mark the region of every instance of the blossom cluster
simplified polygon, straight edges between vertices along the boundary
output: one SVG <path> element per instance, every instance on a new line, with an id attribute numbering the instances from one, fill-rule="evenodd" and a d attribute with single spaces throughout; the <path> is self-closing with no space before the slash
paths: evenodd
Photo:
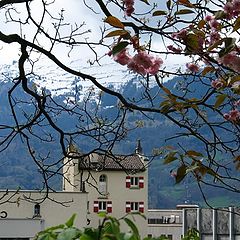
<path id="1" fill-rule="evenodd" d="M 170 45 L 166 47 L 171 51 L 175 53 L 181 53 L 182 51 L 182 49 L 178 47 L 179 48 L 174 47 L 173 45 Z"/>
<path id="2" fill-rule="evenodd" d="M 228 112 L 230 113 L 225 113 L 224 116 L 225 119 L 232 122 L 236 122 L 240 121 L 240 112 L 239 110 L 235 108 L 236 109 L 234 109 L 230 111 Z"/>
<path id="3" fill-rule="evenodd" d="M 227 1 L 227 2 L 224 7 L 224 9 L 223 7 L 225 13 L 226 13 L 228 19 L 231 19 L 238 16 L 240 13 L 240 0 L 234 0 L 232 1 Z"/>
<path id="4" fill-rule="evenodd" d="M 120 64 L 123 65 L 127 65 L 128 68 L 134 72 L 137 73 L 144 75 L 149 74 L 156 75 L 159 70 L 159 69 L 163 63 L 162 59 L 158 57 L 155 57 L 149 54 L 145 51 L 140 51 L 132 57 L 128 52 L 126 48 L 114 55 L 114 60 Z"/>
<path id="5" fill-rule="evenodd" d="M 231 52 L 218 59 L 218 62 L 221 64 L 230 68 L 238 73 L 240 73 L 240 57 L 238 56 L 236 51 L 231 51 Z"/>
<path id="6" fill-rule="evenodd" d="M 186 66 L 188 70 L 194 73 L 195 71 L 195 73 L 199 71 L 199 66 L 197 64 L 193 63 L 187 63 Z"/>
<path id="7" fill-rule="evenodd" d="M 128 16 L 132 16 L 131 15 L 134 11 L 135 10 L 134 7 L 134 0 L 123 0 L 123 2 L 126 8 L 125 10 L 125 14 Z"/>

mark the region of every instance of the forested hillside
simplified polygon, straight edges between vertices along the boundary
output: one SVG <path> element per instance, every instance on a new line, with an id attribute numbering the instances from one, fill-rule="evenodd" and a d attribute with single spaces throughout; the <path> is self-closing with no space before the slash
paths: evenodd
<path id="1" fill-rule="evenodd" d="M 153 114 L 143 115 L 138 112 L 130 111 L 128 115 L 126 124 L 130 130 L 126 135 L 124 140 L 116 145 L 114 151 L 121 154 L 133 152 L 136 146 L 137 139 L 141 139 L 141 142 L 145 156 L 151 156 L 154 149 L 158 149 L 166 145 L 172 146 L 177 148 L 184 142 L 179 143 L 177 138 L 171 137 L 183 131 L 161 115 Z M 175 184 L 175 180 L 171 173 L 175 171 L 175 165 L 172 164 L 168 165 L 163 165 L 163 158 L 160 156 L 153 159 L 149 164 L 149 208 L 174 208 L 177 204 L 186 203 L 194 203 L 204 205 L 204 201 L 195 181 L 189 177 L 179 184 Z M 19 136 L 11 145 L 7 150 L 2 152 L 0 156 L 2 160 L 0 167 L 0 187 L 3 188 L 15 189 L 19 187 L 23 189 L 35 189 L 41 187 L 42 180 L 36 165 L 30 158 L 21 138 Z M 209 187 L 205 187 L 204 191 L 210 203 L 216 206 L 221 205 L 233 205 L 238 203 L 240 199 L 239 194 L 225 194 L 224 190 Z M 114 118 L 118 104 L 117 99 L 105 93 L 101 97 L 101 102 L 100 107 L 102 115 L 108 118 Z M 11 83 L 6 82 L 2 82 L 0 87 L 1 95 L 1 101 L 6 102 L 1 110 L 0 120 L 2 124 L 12 120 L 7 101 L 7 93 Z M 137 84 L 137 79 L 133 79 L 121 88 L 122 93 L 132 99 L 139 99 L 141 85 Z M 179 92 L 184 91 L 184 85 L 192 79 L 181 78 L 171 79 L 165 86 L 173 92 Z M 40 141 L 33 144 L 42 152 L 47 152 L 47 148 L 51 148 L 51 155 L 60 154 L 54 143 L 47 144 Z M 58 119 L 58 124 L 63 128 L 70 128 L 79 120 L 71 118 L 67 114 Z M 61 176 L 57 175 L 51 180 L 51 184 L 56 189 L 61 189 Z M 201 150 L 191 138 L 185 137 L 185 145 L 188 145 L 190 149 Z M 197 82 L 190 90 L 196 98 L 196 89 L 198 89 L 197 94 L 202 94 L 206 89 L 200 89 Z M 83 141 L 78 143 L 82 152 L 86 151 L 92 143 Z M 160 102 L 162 94 L 157 92 L 157 88 L 152 87 L 151 91 L 156 91 L 155 103 Z M 55 97 L 55 101 L 63 102 L 66 98 L 63 94 Z M 20 90 L 16 94 L 19 98 L 23 99 L 28 97 Z M 88 103 L 88 108 L 96 109 L 96 102 L 92 101 Z M 219 161 L 224 162 L 224 156 L 219 153 Z M 207 118 L 214 118 L 214 115 L 210 115 L 206 112 Z M 233 175 L 237 173 L 232 169 Z M 25 106 L 25 108 L 31 108 L 31 106 Z M 143 100 L 142 105 L 146 104 Z M 19 108 L 20 113 L 23 110 Z M 74 96 L 74 91 L 71 96 Z"/>

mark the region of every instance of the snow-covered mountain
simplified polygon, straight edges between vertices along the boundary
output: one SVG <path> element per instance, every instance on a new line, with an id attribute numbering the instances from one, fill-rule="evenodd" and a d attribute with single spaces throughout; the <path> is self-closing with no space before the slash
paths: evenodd
<path id="1" fill-rule="evenodd" d="M 81 102 L 87 94 L 88 95 L 91 91 L 91 98 L 95 100 L 99 93 L 99 89 L 96 88 L 91 81 L 83 80 L 64 71 L 53 63 L 49 63 L 41 60 L 41 62 L 34 64 L 34 72 L 29 64 L 26 69 L 26 74 L 28 74 L 28 78 L 35 83 L 35 87 L 39 90 L 44 89 L 51 92 L 52 97 L 60 96 L 64 96 L 70 101 L 72 97 L 76 102 L 76 100 Z M 74 69 L 83 73 L 88 74 L 96 78 L 103 86 L 110 87 L 115 90 L 121 92 L 121 90 L 131 79 L 137 84 L 135 85 L 140 85 L 141 76 L 130 72 L 126 67 L 121 65 L 114 62 L 99 66 L 92 66 L 84 64 L 82 60 L 77 60 L 70 62 L 68 66 Z M 0 65 L 0 82 L 7 82 L 11 81 L 18 76 L 18 64 L 15 60 L 11 65 Z M 172 66 L 172 68 L 176 68 L 176 66 Z M 172 77 L 168 77 L 167 81 L 169 79 Z"/>
<path id="2" fill-rule="evenodd" d="M 79 101 L 83 100 L 84 96 L 91 91 L 92 97 L 93 99 L 95 93 L 97 96 L 99 90 L 95 89 L 93 84 L 91 81 L 83 80 L 64 71 L 60 68 L 54 64 L 48 65 L 41 65 L 37 64 L 39 65 L 34 66 L 34 74 L 28 75 L 29 79 L 35 83 L 35 87 L 39 89 L 45 89 L 51 92 L 52 97 L 61 96 L 68 96 L 68 99 L 72 94 L 77 94 Z M 131 80 L 137 76 L 135 74 L 131 73 L 124 67 L 116 63 L 110 63 L 105 65 L 99 66 L 88 66 L 82 67 L 82 62 L 79 60 L 73 61 L 69 64 L 70 67 L 83 73 L 88 74 L 96 78 L 102 85 L 113 88 L 120 91 L 121 87 L 128 83 Z M 1 75 L 0 76 L 0 82 L 7 82 L 11 81 L 18 76 L 17 62 L 14 61 L 12 65 L 1 65 L 0 68 Z M 31 73 L 31 68 L 30 65 L 27 69 L 26 74 Z"/>

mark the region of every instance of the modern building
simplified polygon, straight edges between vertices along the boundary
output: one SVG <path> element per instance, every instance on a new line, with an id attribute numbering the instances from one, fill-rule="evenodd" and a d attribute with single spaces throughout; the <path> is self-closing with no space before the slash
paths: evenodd
<path id="1" fill-rule="evenodd" d="M 148 236 L 153 237 L 166 236 L 170 240 L 180 240 L 182 235 L 182 228 L 183 224 L 182 220 L 182 210 L 174 209 L 150 209 L 149 208 L 147 217 L 148 221 Z"/>
<path id="2" fill-rule="evenodd" d="M 175 210 L 148 209 L 148 235 L 155 237 L 163 235 L 167 237 L 171 240 L 180 240 L 182 236 L 186 234 L 188 230 L 195 229 L 199 232 L 201 240 L 240 240 L 240 207 L 232 207 L 212 209 L 208 208 L 200 208 L 196 205 L 178 205 Z"/>
<path id="3" fill-rule="evenodd" d="M 203 208 L 189 208 L 183 209 L 183 233 L 186 233 L 188 229 L 195 228 L 200 232 L 200 236 L 202 240 L 240 240 L 240 207 L 228 207 L 226 208 L 219 208 L 215 209 Z"/>

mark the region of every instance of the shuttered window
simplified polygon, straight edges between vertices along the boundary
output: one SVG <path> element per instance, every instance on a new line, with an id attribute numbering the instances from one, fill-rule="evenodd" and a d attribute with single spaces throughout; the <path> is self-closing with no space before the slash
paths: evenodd
<path id="1" fill-rule="evenodd" d="M 131 211 L 131 213 L 135 212 L 139 212 L 144 213 L 144 202 L 135 202 L 127 201 L 126 204 L 126 213 L 130 213 Z"/>
<path id="2" fill-rule="evenodd" d="M 110 213 L 112 212 L 112 201 L 94 201 L 93 206 L 93 212 L 97 213 L 101 212 L 105 212 Z"/>
<path id="3" fill-rule="evenodd" d="M 126 176 L 126 188 L 144 188 L 144 177 L 142 176 L 138 177 L 132 176 Z"/>

